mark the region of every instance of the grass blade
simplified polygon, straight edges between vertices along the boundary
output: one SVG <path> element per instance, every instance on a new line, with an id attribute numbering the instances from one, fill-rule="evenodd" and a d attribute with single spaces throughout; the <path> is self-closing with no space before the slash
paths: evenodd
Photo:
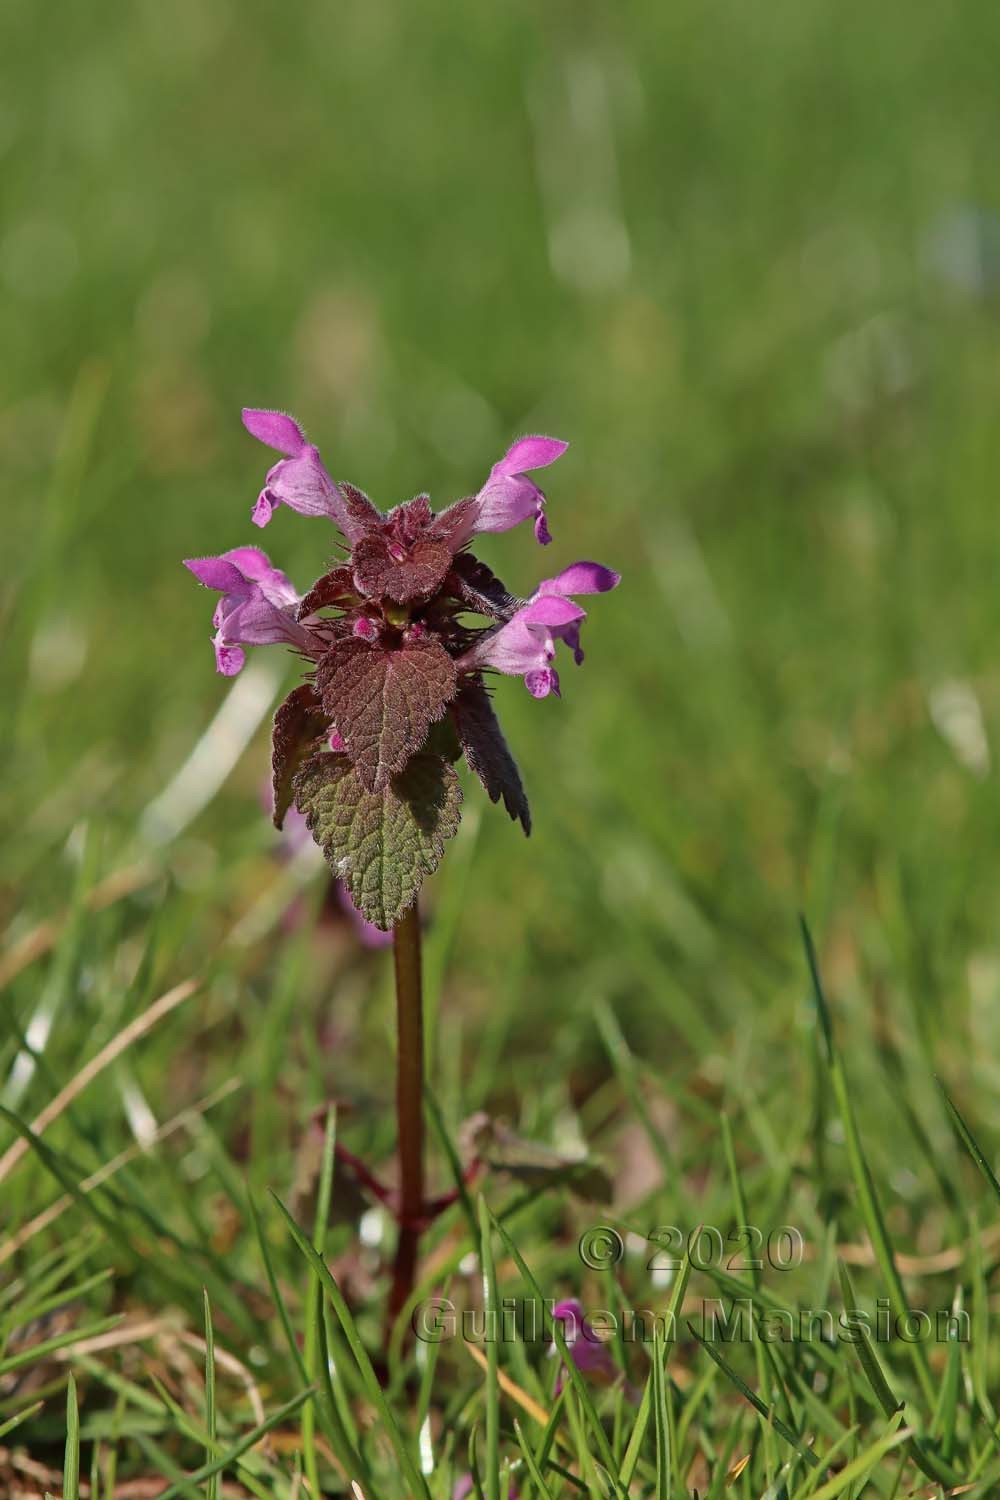
<path id="1" fill-rule="evenodd" d="M 499 1428 L 498 1347 L 499 1323 L 495 1267 L 492 1249 L 490 1220 L 485 1198 L 479 1197 L 479 1210 L 480 1255 L 487 1352 L 486 1401 L 486 1500 L 500 1500 L 499 1485 Z"/>
<path id="2" fill-rule="evenodd" d="M 79 1416 L 75 1378 L 70 1374 L 68 1379 L 67 1392 L 66 1421 L 67 1425 L 65 1451 L 63 1486 L 63 1500 L 79 1500 L 80 1453 L 79 1448 Z"/>
<path id="3" fill-rule="evenodd" d="M 806 919 L 801 918 L 801 927 L 816 1007 L 819 1013 L 831 1082 L 845 1135 L 845 1144 L 863 1215 L 878 1264 L 887 1288 L 895 1317 L 906 1318 L 909 1309 L 871 1172 L 862 1146 L 842 1060 L 834 1042 L 831 1019 L 819 972 L 818 961 Z M 933 1408 L 936 1393 L 927 1358 L 922 1343 L 917 1341 L 906 1344 L 925 1400 Z"/>
<path id="4" fill-rule="evenodd" d="M 509 1233 L 487 1209 L 490 1220 L 538 1301 L 557 1347 L 566 1371 L 586 1417 L 602 1462 L 611 1477 L 615 1474 L 617 1467 L 609 1441 L 594 1407 L 589 1389 L 571 1357 L 559 1321 L 551 1318 L 542 1291 Z M 624 1497 L 624 1491 L 618 1481 L 613 1481 L 617 1492 Z"/>
<path id="5" fill-rule="evenodd" d="M 216 1455 L 217 1422 L 215 1368 L 214 1334 L 209 1297 L 206 1290 L 204 1296 L 204 1319 L 206 1350 L 205 1363 L 205 1390 L 206 1424 L 208 1439 L 206 1446 L 206 1458 L 210 1463 Z M 218 1492 L 218 1478 L 214 1474 L 209 1477 L 206 1486 L 206 1500 L 216 1500 Z"/>
<path id="6" fill-rule="evenodd" d="M 272 1193 L 275 1202 L 298 1248 L 313 1270 L 329 1299 L 352 1352 L 367 1394 L 379 1415 L 402 1468 L 415 1492 L 426 1500 L 430 1500 L 430 1493 L 425 1480 L 416 1467 L 413 1457 L 396 1422 L 339 1287 L 322 1258 L 316 1251 L 279 1198 Z"/>

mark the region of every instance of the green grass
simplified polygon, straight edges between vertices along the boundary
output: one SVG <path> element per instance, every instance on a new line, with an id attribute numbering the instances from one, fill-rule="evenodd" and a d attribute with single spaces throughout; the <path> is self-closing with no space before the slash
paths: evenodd
<path id="1" fill-rule="evenodd" d="M 1000 865 L 996 326 L 1000 282 L 995 9 L 843 4 L 508 5 L 474 14 L 440 4 L 277 7 L 202 0 L 52 16 L 12 0 L 0 67 L 0 463 L 4 477 L 0 758 L 0 1151 L 19 1154 L 0 1182 L 0 1490 L 101 1497 L 156 1476 L 176 1496 L 348 1494 L 445 1497 L 470 1463 L 485 1497 L 524 1496 L 882 1497 L 1000 1489 L 1000 1360 L 989 1336 L 997 1261 Z M 303 419 L 333 469 L 387 504 L 427 488 L 438 503 L 476 488 L 515 432 L 550 430 L 573 444 L 549 481 L 552 548 L 513 532 L 482 551 L 519 592 L 580 556 L 618 566 L 623 588 L 593 603 L 583 670 L 565 669 L 561 704 L 504 681 L 495 699 L 534 806 L 530 843 L 469 784 L 465 824 L 427 895 L 433 1189 L 452 1186 L 462 1121 L 483 1108 L 545 1147 L 587 1147 L 611 1173 L 612 1206 L 496 1170 L 427 1234 L 423 1290 L 481 1314 L 484 1299 L 578 1295 L 589 1309 L 666 1308 L 679 1282 L 648 1268 L 703 1224 L 723 1236 L 724 1264 L 692 1265 L 670 1337 L 615 1347 L 637 1396 L 574 1380 L 557 1399 L 547 1338 L 502 1340 L 481 1368 L 459 1340 L 382 1348 L 389 1226 L 332 1161 L 332 1133 L 384 1172 L 393 1151 L 390 975 L 324 907 L 323 875 L 279 862 L 261 803 L 268 712 L 295 668 L 270 651 L 234 687 L 212 674 L 208 605 L 178 560 L 256 540 L 248 518 L 267 460 L 238 424 L 242 404 L 283 405 Z M 810 1308 L 969 1313 L 971 1341 L 700 1342 L 702 1301 L 749 1299 L 764 1327 Z M 327 560 L 323 526 L 282 512 L 265 545 L 301 587 Z M 801 1266 L 726 1269 L 741 1224 L 801 1233 Z M 613 1269 L 589 1270 L 576 1252 L 580 1234 L 599 1223 L 639 1235 Z M 46 1123 L 46 1110 L 85 1065 L 103 1066 Z M 149 1017 L 153 1002 L 190 978 L 198 988 Z M 797 926 L 802 911 L 818 954 L 815 984 Z"/>

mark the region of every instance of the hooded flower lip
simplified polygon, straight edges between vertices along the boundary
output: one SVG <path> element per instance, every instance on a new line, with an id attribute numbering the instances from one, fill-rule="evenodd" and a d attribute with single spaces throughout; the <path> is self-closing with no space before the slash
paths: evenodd
<path id="1" fill-rule="evenodd" d="M 551 465 L 568 449 L 568 442 L 543 436 L 527 436 L 516 441 L 493 467 L 486 482 L 471 502 L 457 502 L 466 509 L 453 533 L 455 545 L 460 546 L 479 533 L 506 531 L 533 515 L 536 540 L 544 545 L 551 541 L 545 514 L 545 496 L 539 486 L 528 476 L 528 472 Z"/>
<path id="2" fill-rule="evenodd" d="M 580 626 L 587 612 L 566 595 L 605 592 L 617 586 L 621 576 L 600 564 L 583 561 L 572 565 L 552 579 L 544 580 L 529 601 L 516 612 L 508 622 L 483 633 L 455 663 L 460 671 L 475 671 L 488 667 L 509 675 L 524 675 L 525 684 L 532 696 L 542 698 L 553 692 L 560 694 L 559 676 L 553 665 L 556 640 L 562 640 L 573 652 L 577 665 L 584 659 L 580 644 Z"/>
<path id="3" fill-rule="evenodd" d="M 285 574 L 274 566 L 264 552 L 255 547 L 240 547 L 219 556 L 185 560 L 185 565 L 203 585 L 222 593 L 212 617 L 216 633 L 213 642 L 218 673 L 235 676 L 246 662 L 242 645 L 287 643 L 313 656 L 320 644 L 308 629 L 297 622 L 296 617 L 300 596 Z"/>
<path id="4" fill-rule="evenodd" d="M 355 539 L 358 529 L 352 525 L 345 500 L 321 461 L 318 449 L 308 442 L 302 429 L 292 417 L 277 411 L 247 408 L 242 411 L 243 425 L 255 438 L 286 456 L 269 470 L 266 480 L 252 513 L 252 521 L 259 527 L 267 526 L 279 504 L 285 504 L 302 515 L 324 516 L 334 521 L 349 540 Z"/>

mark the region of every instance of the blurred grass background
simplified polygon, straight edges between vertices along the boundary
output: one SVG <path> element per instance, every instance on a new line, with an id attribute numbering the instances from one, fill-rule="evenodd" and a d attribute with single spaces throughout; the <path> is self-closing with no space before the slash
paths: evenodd
<path id="1" fill-rule="evenodd" d="M 278 404 L 299 414 L 337 475 L 354 479 L 386 505 L 428 487 L 438 503 L 474 489 L 513 433 L 538 427 L 570 438 L 571 454 L 551 476 L 554 546 L 543 556 L 520 534 L 496 540 L 489 555 L 520 590 L 576 555 L 604 558 L 625 573 L 624 589 L 594 610 L 588 667 L 568 677 L 565 702 L 536 706 L 511 682 L 500 700 L 536 806 L 537 837 L 524 849 L 499 816 L 488 817 L 462 920 L 461 963 L 482 970 L 492 944 L 527 948 L 524 982 L 570 1008 L 581 973 L 614 957 L 631 931 L 672 974 L 712 992 L 721 952 L 747 946 L 764 959 L 788 941 L 795 905 L 813 900 L 848 914 L 881 869 L 893 871 L 919 924 L 925 961 L 950 985 L 971 944 L 991 941 L 998 910 L 992 850 L 999 819 L 988 753 L 998 710 L 996 551 L 991 520 L 1000 238 L 989 149 L 998 112 L 989 63 L 1000 22 L 985 4 L 964 13 L 781 2 L 761 13 L 736 4 L 507 6 L 487 19 L 394 5 L 275 7 L 202 0 L 46 24 L 35 6 L 9 7 L 0 134 L 3 192 L 0 458 L 8 492 L 3 600 L 8 640 L 5 700 L 15 704 L 3 794 L 20 831 L 9 915 L 64 878 L 50 851 L 68 824 L 95 813 L 123 836 L 194 743 L 225 691 L 211 673 L 204 605 L 177 560 L 255 539 L 247 516 L 267 458 L 238 425 L 241 404 Z M 256 818 L 257 746 L 194 832 L 208 888 L 224 847 Z M 265 543 L 302 587 L 326 556 L 322 527 L 282 513 Z M 621 978 L 656 1028 L 653 971 Z"/>
<path id="2" fill-rule="evenodd" d="M 481 821 L 439 876 L 430 902 L 449 916 L 443 1013 L 454 1104 L 529 1094 L 560 1065 L 575 1080 L 608 1072 L 590 1009 L 610 1000 L 637 1049 L 683 1089 L 783 1096 L 793 1032 L 809 1029 L 794 913 L 809 911 L 861 1070 L 887 1048 L 917 1070 L 933 1055 L 996 1117 L 1000 902 L 995 748 L 1000 716 L 998 541 L 1000 218 L 996 176 L 998 9 L 820 1 L 510 5 L 479 12 L 369 0 L 361 7 L 196 0 L 59 13 L 10 0 L 0 70 L 0 464 L 4 473 L 2 854 L 0 910 L 9 945 L 68 902 L 84 858 L 98 876 L 151 852 L 168 879 L 87 925 L 45 1064 L 58 1081 L 104 1030 L 152 930 L 163 981 L 196 972 L 274 874 L 259 792 L 267 761 L 265 724 L 198 818 L 157 844 L 148 811 L 200 740 L 231 686 L 212 673 L 208 604 L 179 561 L 259 539 L 248 519 L 268 458 L 239 425 L 241 405 L 282 406 L 301 418 L 331 469 L 387 505 L 428 488 L 436 505 L 475 490 L 514 434 L 541 429 L 572 442 L 548 483 L 553 546 L 543 553 L 520 532 L 489 540 L 481 551 L 518 592 L 581 556 L 620 568 L 622 589 L 593 605 L 583 671 L 564 670 L 564 700 L 537 704 L 512 680 L 496 696 L 536 813 L 529 844 L 469 785 Z M 283 1021 L 269 1012 L 283 955 L 266 947 L 249 971 L 209 970 L 211 1000 L 178 1014 L 128 1099 L 187 1102 L 203 1072 L 241 1070 L 256 1089 L 279 1069 Z M 387 1094 L 380 969 L 353 974 L 330 1024 L 345 1050 L 302 1064 L 301 1118 L 359 1065 L 375 1093 Z M 282 510 L 263 543 L 302 588 L 326 561 L 324 527 Z M 26 1028 L 55 969 L 20 974 L 7 1015 Z M 318 980 L 306 1004 L 284 990 L 280 1014 L 309 1036 L 331 1002 Z M 104 1146 L 117 1140 L 105 1096 L 82 1112 Z M 888 1130 L 873 1142 L 889 1171 L 898 1141 Z M 873 1088 L 860 1101 L 880 1125 L 884 1104 Z"/>

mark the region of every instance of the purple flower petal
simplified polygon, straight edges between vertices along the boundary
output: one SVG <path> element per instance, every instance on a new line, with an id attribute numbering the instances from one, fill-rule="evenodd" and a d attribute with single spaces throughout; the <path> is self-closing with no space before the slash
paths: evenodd
<path id="1" fill-rule="evenodd" d="M 524 679 L 525 685 L 532 696 L 536 699 L 541 699 L 548 696 L 550 692 L 555 692 L 556 696 L 561 696 L 558 674 L 553 668 L 542 668 L 526 672 Z"/>
<path id="2" fill-rule="evenodd" d="M 245 654 L 239 646 L 228 646 L 223 643 L 220 632 L 213 639 L 217 673 L 226 676 L 236 676 L 245 664 Z"/>
<path id="3" fill-rule="evenodd" d="M 585 657 L 580 642 L 580 629 L 586 611 L 567 596 L 570 592 L 583 594 L 604 592 L 615 587 L 620 580 L 618 574 L 596 563 L 584 561 L 571 565 L 554 578 L 543 581 L 529 601 L 506 623 L 483 632 L 457 661 L 459 671 L 473 671 L 490 668 L 512 675 L 523 675 L 529 692 L 537 698 L 560 693 L 559 677 L 553 666 L 556 642 L 561 640 L 572 652 L 578 666 Z"/>
<path id="4" fill-rule="evenodd" d="M 544 496 L 536 484 L 525 476 L 491 477 L 476 498 L 477 505 L 469 534 L 504 531 L 538 514 Z"/>
<path id="5" fill-rule="evenodd" d="M 278 411 L 247 408 L 242 411 L 243 425 L 255 438 L 289 457 L 297 457 L 306 445 L 305 434 L 297 422 L 287 414 Z"/>
<path id="6" fill-rule="evenodd" d="M 251 513 L 252 523 L 262 528 L 268 524 L 272 517 L 277 506 L 277 502 L 273 500 L 266 489 L 260 493 Z"/>
<path id="7" fill-rule="evenodd" d="M 285 607 L 296 606 L 301 602 L 301 597 L 284 572 L 273 565 L 267 555 L 261 549 L 253 547 L 240 547 L 222 554 L 220 561 L 224 561 L 237 568 L 244 579 L 257 583 L 266 597 L 274 604 Z"/>
<path id="8" fill-rule="evenodd" d="M 284 573 L 273 566 L 265 553 L 256 547 L 235 548 L 219 557 L 187 560 L 185 564 L 202 584 L 222 593 L 212 616 L 216 634 L 214 642 L 217 670 L 229 677 L 238 673 L 246 661 L 240 645 L 287 643 L 313 657 L 319 654 L 323 643 L 296 619 L 300 596 Z"/>
<path id="9" fill-rule="evenodd" d="M 284 503 L 301 514 L 326 517 L 334 521 L 351 541 L 355 539 L 359 528 L 352 526 L 344 498 L 323 465 L 317 448 L 307 442 L 303 431 L 293 418 L 281 412 L 245 408 L 242 414 L 244 425 L 252 436 L 287 456 L 270 468 L 264 486 L 254 506 L 251 517 L 255 525 L 262 527 L 268 524 L 278 506 Z"/>
<path id="10" fill-rule="evenodd" d="M 541 501 L 536 511 L 536 516 L 533 529 L 536 541 L 541 545 L 550 545 L 552 537 L 548 527 L 546 513 L 544 507 L 544 501 Z"/>
<path id="11" fill-rule="evenodd" d="M 620 1372 L 610 1352 L 586 1318 L 582 1305 L 577 1299 L 567 1299 L 553 1307 L 552 1318 L 559 1320 L 570 1357 L 578 1370 L 594 1377 L 603 1384 L 619 1380 Z M 562 1372 L 560 1372 L 559 1389 L 562 1383 Z"/>
<path id="12" fill-rule="evenodd" d="M 545 495 L 525 471 L 551 465 L 569 445 L 558 439 L 532 436 L 517 440 L 493 467 L 485 484 L 471 502 L 459 502 L 468 507 L 460 522 L 448 535 L 457 548 L 478 533 L 505 531 L 534 516 L 535 537 L 540 543 L 547 544 L 551 539 L 545 517 Z"/>
<path id="13" fill-rule="evenodd" d="M 235 566 L 223 556 L 183 560 L 184 564 L 204 586 L 218 591 L 227 592 L 240 589 L 244 583 L 244 577 Z"/>
<path id="14" fill-rule="evenodd" d="M 586 612 L 583 608 L 564 596 L 553 594 L 541 594 L 536 596 L 513 617 L 517 620 L 550 626 L 562 626 L 586 618 Z"/>
<path id="15" fill-rule="evenodd" d="M 529 471 L 551 465 L 567 450 L 569 444 L 564 441 L 543 436 L 527 436 L 514 442 L 503 457 L 493 468 L 492 475 L 497 477 L 509 475 L 523 474 Z"/>
<path id="16" fill-rule="evenodd" d="M 299 455 L 281 460 L 268 472 L 265 486 L 257 500 L 252 516 L 254 523 L 261 527 L 268 523 L 278 505 L 285 504 L 302 515 L 327 517 L 332 520 L 350 537 L 350 531 L 346 505 L 339 491 L 323 465 L 317 449 L 306 443 Z"/>
<path id="17" fill-rule="evenodd" d="M 620 575 L 612 570 L 594 562 L 580 561 L 569 566 L 553 578 L 545 580 L 539 585 L 535 597 L 544 594 L 557 594 L 566 595 L 603 593 L 616 587 L 620 581 Z"/>
<path id="18" fill-rule="evenodd" d="M 240 644 L 257 645 L 287 643 L 308 649 L 312 642 L 311 634 L 265 596 L 259 585 L 251 585 L 248 595 L 228 613 L 221 622 L 220 632 L 227 644 Z"/>

